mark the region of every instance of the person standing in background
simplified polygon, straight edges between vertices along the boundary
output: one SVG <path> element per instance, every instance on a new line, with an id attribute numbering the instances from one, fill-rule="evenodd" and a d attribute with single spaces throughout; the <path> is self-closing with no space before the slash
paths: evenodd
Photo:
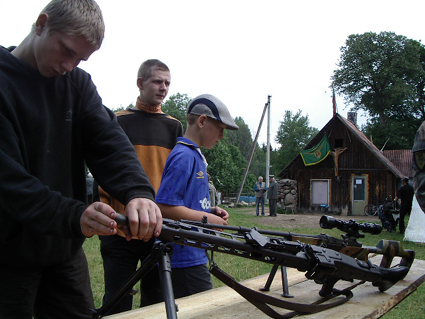
<path id="1" fill-rule="evenodd" d="M 274 177 L 274 175 L 270 175 L 270 180 L 269 187 L 267 191 L 267 197 L 269 201 L 269 212 L 270 216 L 277 216 L 277 210 L 278 190 L 278 185 Z"/>
<path id="2" fill-rule="evenodd" d="M 402 186 L 398 189 L 397 193 L 397 197 L 395 199 L 396 202 L 399 198 L 400 200 L 400 209 L 399 228 L 400 234 L 404 234 L 405 228 L 405 226 L 404 219 L 406 215 L 410 215 L 411 209 L 412 209 L 412 205 L 414 193 L 413 187 L 409 185 L 409 180 L 406 176 L 402 180 Z"/>
<path id="3" fill-rule="evenodd" d="M 210 177 L 210 174 L 208 174 L 209 187 L 210 199 L 211 207 L 215 207 L 218 201 L 218 198 L 217 191 Z"/>
<path id="4" fill-rule="evenodd" d="M 167 65 L 157 59 L 151 59 L 142 63 L 137 73 L 137 85 L 139 92 L 136 104 L 133 108 L 116 113 L 118 122 L 128 136 L 136 151 L 139 159 L 156 193 L 159 187 L 163 170 L 168 156 L 175 145 L 178 137 L 183 136 L 183 129 L 180 121 L 162 112 L 161 104 L 167 95 L 171 81 L 170 71 Z M 101 252 L 104 266 L 105 288 L 104 303 L 108 302 L 136 270 L 138 262 L 144 260 L 152 251 L 154 239 L 147 242 L 136 240 L 129 241 L 118 235 L 113 236 L 100 236 L 101 242 Z M 145 306 L 163 301 L 161 290 L 158 270 L 156 266 L 150 273 L 141 279 L 141 306 Z M 133 296 L 128 294 L 116 304 L 109 314 L 132 310 Z M 119 213 L 125 214 L 123 205 L 100 188 L 101 201 L 110 205 Z"/>
<path id="5" fill-rule="evenodd" d="M 264 216 L 265 214 L 264 207 L 265 197 L 265 193 L 267 189 L 265 182 L 263 182 L 263 177 L 259 175 L 258 180 L 259 181 L 254 184 L 254 188 L 256 200 L 256 216 L 259 216 L 259 207 L 261 204 L 261 215 Z"/>

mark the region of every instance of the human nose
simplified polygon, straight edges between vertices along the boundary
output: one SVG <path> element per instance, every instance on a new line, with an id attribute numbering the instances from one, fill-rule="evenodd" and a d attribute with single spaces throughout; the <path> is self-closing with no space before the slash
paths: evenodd
<path id="1" fill-rule="evenodd" d="M 169 88 L 168 87 L 165 82 L 162 82 L 160 86 L 160 90 L 165 91 Z"/>
<path id="2" fill-rule="evenodd" d="M 77 67 L 80 61 L 79 60 L 77 61 L 66 61 L 62 62 L 61 66 L 64 71 L 69 73 L 70 72 L 76 67 Z"/>

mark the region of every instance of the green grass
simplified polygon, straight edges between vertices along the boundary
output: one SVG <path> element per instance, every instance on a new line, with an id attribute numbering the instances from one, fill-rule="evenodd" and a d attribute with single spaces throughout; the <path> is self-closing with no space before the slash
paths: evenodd
<path id="1" fill-rule="evenodd" d="M 260 275 L 269 273 L 271 269 L 271 265 L 235 256 L 218 253 L 214 253 L 214 259 L 221 269 L 227 272 L 238 281 L 255 277 Z M 318 228 L 296 228 L 286 229 L 282 227 L 268 227 L 257 223 L 258 217 L 251 213 L 253 209 L 239 208 L 227 209 L 231 217 L 230 221 L 232 226 L 242 226 L 250 228 L 256 226 L 261 229 L 276 230 L 285 232 L 290 231 L 294 233 L 307 234 L 315 234 L 324 233 L 339 238 L 342 232 L 336 229 L 327 230 L 321 229 L 318 224 Z M 104 291 L 103 280 L 103 270 L 99 247 L 100 247 L 100 240 L 95 236 L 85 241 L 84 248 L 89 264 L 91 280 L 96 307 L 100 307 Z M 381 318 L 386 319 L 396 319 L 400 318 L 411 319 L 415 319 L 424 318 L 425 308 L 425 283 Z M 370 235 L 366 234 L 365 238 L 359 239 L 365 246 L 374 246 L 378 243 L 380 239 L 385 239 L 399 241 L 403 241 L 403 236 L 397 233 L 389 233 L 384 229 L 380 235 Z M 403 248 L 408 249 L 413 249 L 416 253 L 416 259 L 425 260 L 425 245 L 411 242 L 403 242 Z M 224 284 L 212 276 L 213 284 L 214 288 L 222 286 Z M 134 298 L 134 309 L 138 307 L 140 295 L 138 293 Z M 355 220 L 360 223 L 364 222 L 360 216 Z M 135 289 L 139 289 L 136 285 Z"/>

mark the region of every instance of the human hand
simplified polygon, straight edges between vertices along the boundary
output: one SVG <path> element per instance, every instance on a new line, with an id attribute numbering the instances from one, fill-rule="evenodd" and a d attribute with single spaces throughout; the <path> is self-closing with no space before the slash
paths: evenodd
<path id="1" fill-rule="evenodd" d="M 132 238 L 136 238 L 147 241 L 154 236 L 156 237 L 160 234 L 162 227 L 162 217 L 160 209 L 152 200 L 144 198 L 134 198 L 126 205 L 125 210 L 129 223 L 129 227 L 123 227 L 122 229 L 125 234 L 127 240 L 131 240 Z"/>
<path id="2" fill-rule="evenodd" d="M 80 225 L 82 233 L 86 237 L 91 237 L 94 235 L 113 235 L 117 232 L 116 228 L 117 224 L 114 220 L 116 217 L 116 212 L 108 205 L 101 202 L 94 202 L 86 208 L 82 215 L 80 219 Z"/>
<path id="3" fill-rule="evenodd" d="M 227 211 L 223 209 L 218 206 L 211 208 L 211 213 L 215 215 L 220 217 L 227 222 L 228 222 L 229 217 L 229 213 Z"/>
<path id="4" fill-rule="evenodd" d="M 206 214 L 207 220 L 208 223 L 218 225 L 228 225 L 228 221 L 229 215 L 226 210 L 219 208 L 221 207 L 213 207 L 211 208 L 211 212 L 210 214 Z M 221 231 L 223 229 L 217 228 L 217 230 Z"/>

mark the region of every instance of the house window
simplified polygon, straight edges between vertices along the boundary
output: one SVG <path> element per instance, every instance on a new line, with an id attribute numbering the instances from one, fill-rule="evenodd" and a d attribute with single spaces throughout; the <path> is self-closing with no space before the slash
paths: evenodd
<path id="1" fill-rule="evenodd" d="M 344 147 L 343 143 L 343 139 L 335 139 L 334 143 L 335 143 L 334 147 L 335 149 L 339 148 L 343 148 Z"/>
<path id="2" fill-rule="evenodd" d="M 321 179 L 319 180 L 311 180 L 311 201 L 313 206 L 320 205 L 329 205 L 329 190 L 330 180 L 326 179 Z"/>

